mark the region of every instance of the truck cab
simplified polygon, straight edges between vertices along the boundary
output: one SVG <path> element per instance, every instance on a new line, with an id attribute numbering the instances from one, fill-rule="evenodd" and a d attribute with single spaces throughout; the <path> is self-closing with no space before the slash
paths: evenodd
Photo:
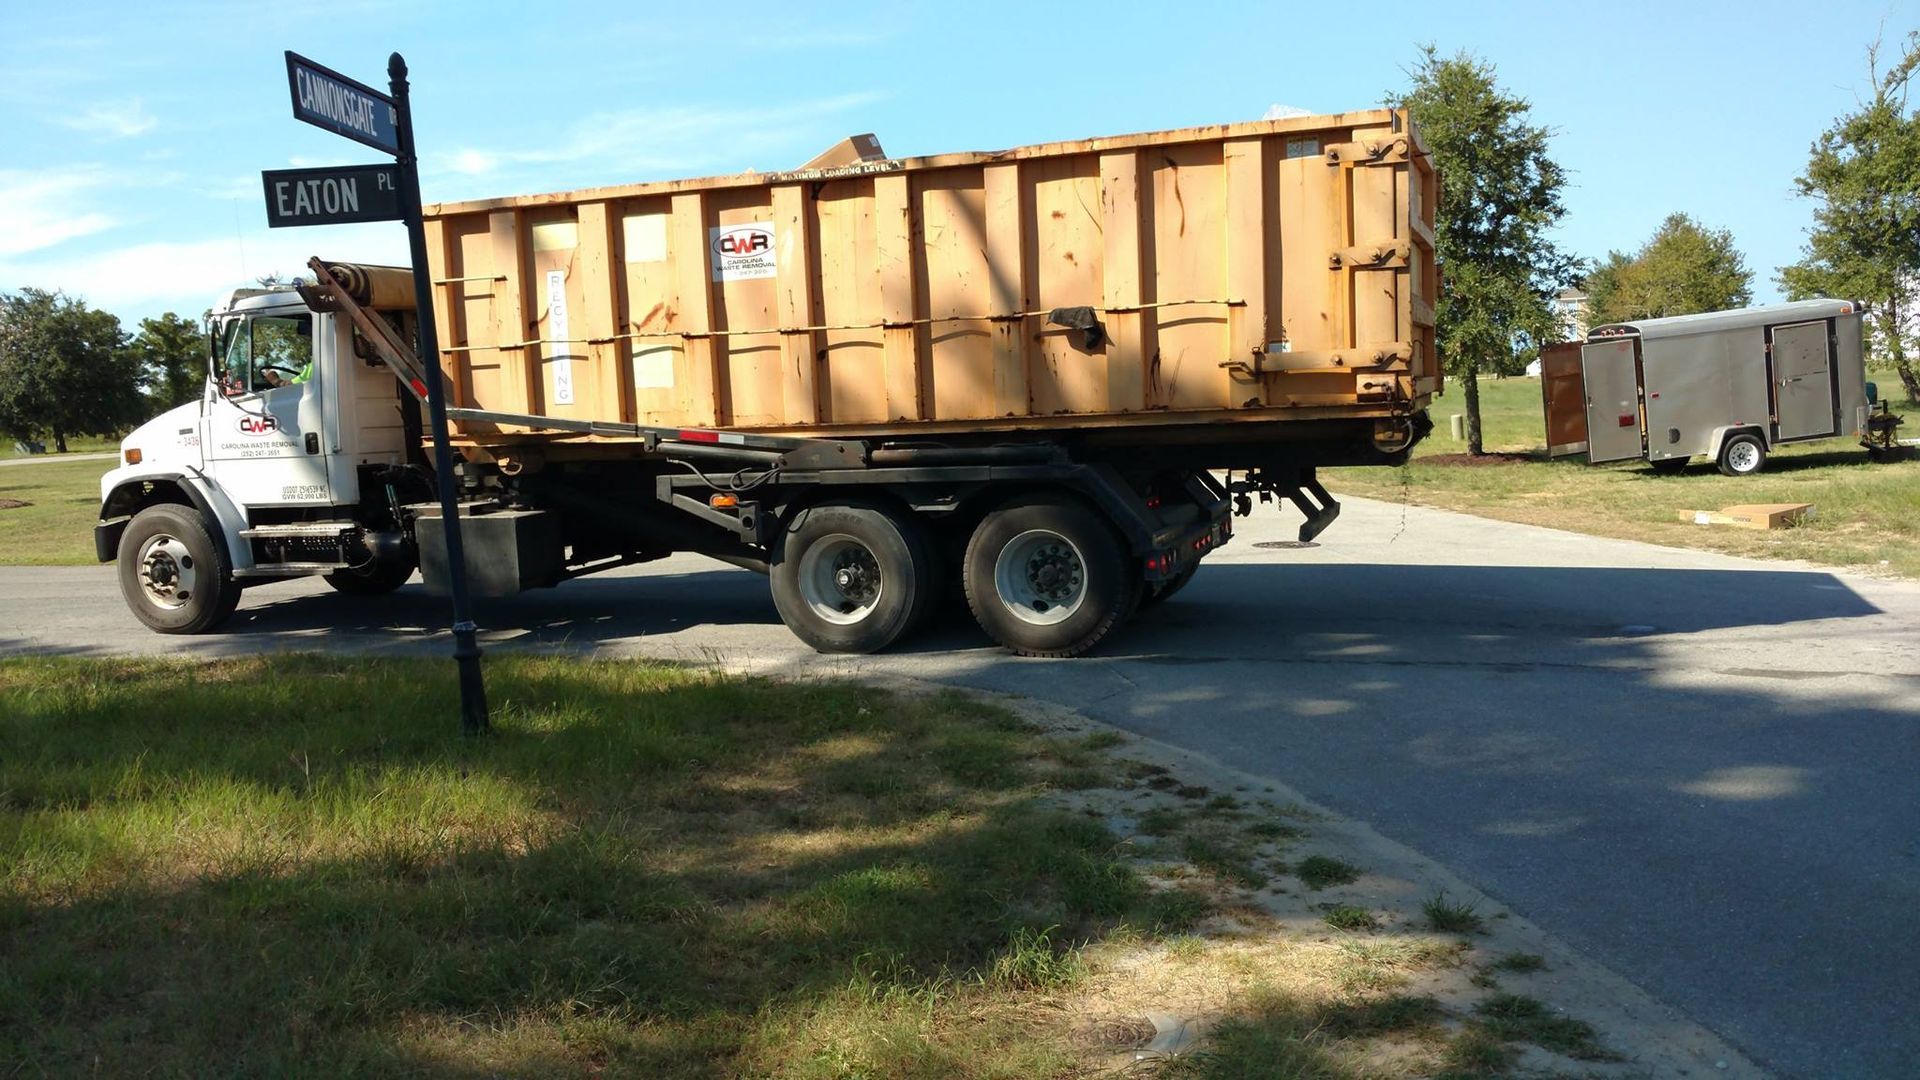
<path id="1" fill-rule="evenodd" d="M 426 497 L 432 487 L 419 450 L 419 406 L 346 319 L 311 308 L 294 287 L 237 290 L 213 313 L 207 378 L 199 401 L 172 409 L 137 429 L 121 443 L 121 464 L 101 478 L 102 516 L 96 531 L 96 553 L 102 561 L 119 559 L 122 586 L 133 613 L 162 632 L 200 632 L 230 614 L 242 587 L 253 582 L 317 573 L 347 592 L 383 591 L 402 584 L 415 565 L 400 506 Z M 389 320 L 404 326 L 410 315 L 392 311 Z"/>

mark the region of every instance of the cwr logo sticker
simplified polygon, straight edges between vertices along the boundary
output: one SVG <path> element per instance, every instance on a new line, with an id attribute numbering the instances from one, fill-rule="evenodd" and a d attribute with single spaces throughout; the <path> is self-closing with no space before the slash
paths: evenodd
<path id="1" fill-rule="evenodd" d="M 718 282 L 772 278 L 777 275 L 776 233 L 774 222 L 751 222 L 709 228 L 709 240 L 712 280 Z"/>
<path id="2" fill-rule="evenodd" d="M 270 434 L 278 430 L 277 420 L 272 415 L 263 415 L 257 416 L 245 415 L 238 418 L 236 425 L 238 431 L 242 434 L 253 436 L 262 436 Z"/>
<path id="3" fill-rule="evenodd" d="M 762 254 L 771 250 L 773 245 L 773 236 L 771 232 L 756 227 L 741 227 L 722 232 L 714 242 L 714 254 L 720 258 L 737 258 Z"/>

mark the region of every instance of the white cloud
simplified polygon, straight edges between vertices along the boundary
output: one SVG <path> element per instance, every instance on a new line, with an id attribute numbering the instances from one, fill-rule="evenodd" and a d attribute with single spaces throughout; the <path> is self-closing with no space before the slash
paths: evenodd
<path id="1" fill-rule="evenodd" d="M 301 275 L 310 256 L 401 265 L 408 263 L 405 232 L 398 224 L 385 223 L 312 229 L 254 230 L 243 235 L 182 242 L 151 242 L 89 254 L 55 259 L 0 260 L 0 290 L 10 291 L 28 286 L 65 292 L 119 315 L 126 325 L 168 309 L 195 317 L 234 287 L 248 285 L 266 274 Z"/>
<path id="2" fill-rule="evenodd" d="M 1285 104 L 1276 103 L 1269 106 L 1260 119 L 1267 120 L 1286 119 L 1312 115 L 1309 110 Z"/>
<path id="3" fill-rule="evenodd" d="M 587 116 L 543 145 L 502 148 L 469 147 L 430 159 L 429 173 L 481 176 L 515 166 L 558 164 L 594 164 L 617 168 L 631 174 L 685 172 L 792 149 L 798 144 L 803 156 L 819 148 L 801 141 L 822 136 L 820 125 L 830 117 L 861 108 L 880 99 L 877 93 L 856 93 L 771 107 L 678 106 L 624 110 Z M 802 162 L 761 161 L 763 168 L 795 167 Z"/>
<path id="4" fill-rule="evenodd" d="M 474 149 L 466 149 L 456 153 L 445 162 L 445 167 L 450 171 L 466 175 L 484 175 L 497 169 L 500 163 L 497 155 Z"/>
<path id="5" fill-rule="evenodd" d="M 158 121 L 146 111 L 138 97 L 114 101 L 96 103 L 78 114 L 60 120 L 65 126 L 84 132 L 118 138 L 132 137 L 153 129 Z"/>
<path id="6" fill-rule="evenodd" d="M 82 210 L 78 204 L 80 194 L 103 183 L 104 174 L 97 168 L 85 167 L 60 170 L 25 170 L 0 169 L 0 257 L 24 254 L 104 230 L 115 222 L 106 214 Z"/>

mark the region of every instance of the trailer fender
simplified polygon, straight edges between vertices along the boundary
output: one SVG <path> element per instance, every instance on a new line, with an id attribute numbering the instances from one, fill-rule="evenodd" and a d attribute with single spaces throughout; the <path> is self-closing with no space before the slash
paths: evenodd
<path id="1" fill-rule="evenodd" d="M 213 540 L 221 546 L 234 570 L 253 568 L 251 546 L 241 541 L 238 533 L 246 527 L 245 515 L 197 470 L 143 471 L 133 467 L 114 470 L 103 477 L 103 497 L 100 518 L 95 530 L 96 558 L 103 563 L 116 559 L 119 540 L 132 516 L 149 506 L 166 503 L 192 506 L 209 524 Z"/>
<path id="2" fill-rule="evenodd" d="M 1752 434 L 1759 438 L 1763 446 L 1771 450 L 1772 444 L 1763 426 L 1748 424 L 1719 426 L 1712 431 L 1706 456 L 1707 460 L 1718 461 L 1726 441 L 1736 435 L 1743 434 Z"/>

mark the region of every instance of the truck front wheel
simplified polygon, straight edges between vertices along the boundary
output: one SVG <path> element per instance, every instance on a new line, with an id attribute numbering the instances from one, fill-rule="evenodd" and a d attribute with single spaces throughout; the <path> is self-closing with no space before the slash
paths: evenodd
<path id="1" fill-rule="evenodd" d="M 799 514 L 788 529 L 769 574 L 773 599 L 784 623 L 816 651 L 831 653 L 872 653 L 886 648 L 919 622 L 932 600 L 935 587 L 932 550 L 913 519 L 874 504 L 810 506 Z"/>
<path id="2" fill-rule="evenodd" d="M 1110 526 L 1091 508 L 1077 501 L 1039 497 L 1015 501 L 987 515 L 972 535 L 963 564 L 968 603 L 982 629 L 1010 651 L 1027 656 L 1072 657 L 1090 650 L 1110 633 L 1133 608 L 1135 582 L 1119 540 Z"/>
<path id="3" fill-rule="evenodd" d="M 118 546 L 117 563 L 122 594 L 134 615 L 153 630 L 171 634 L 196 634 L 211 631 L 225 621 L 237 607 L 241 589 L 233 578 L 228 557 L 196 509 L 172 504 L 161 504 L 145 508 L 129 522 Z"/>

